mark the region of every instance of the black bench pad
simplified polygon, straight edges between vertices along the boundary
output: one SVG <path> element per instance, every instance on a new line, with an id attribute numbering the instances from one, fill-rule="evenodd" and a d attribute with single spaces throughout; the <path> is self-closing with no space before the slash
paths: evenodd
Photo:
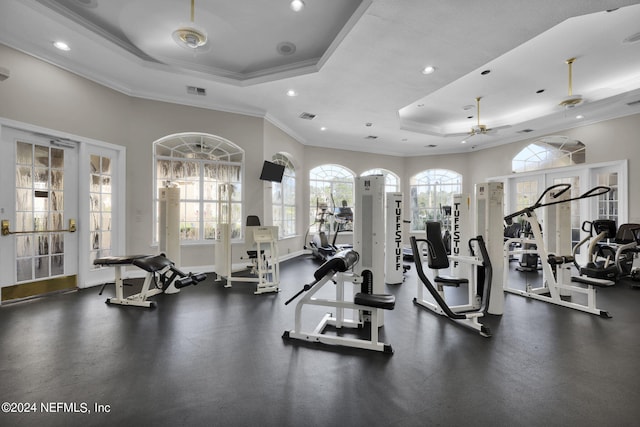
<path id="1" fill-rule="evenodd" d="M 454 286 L 456 287 L 462 284 L 466 284 L 468 283 L 468 279 L 464 278 L 460 278 L 448 276 L 439 276 L 441 275 L 434 277 L 434 282 L 444 284 L 442 285 L 449 286 Z"/>
<path id="2" fill-rule="evenodd" d="M 132 264 L 148 272 L 154 272 L 162 270 L 167 267 L 173 265 L 173 262 L 167 258 L 163 255 L 157 255 L 143 258 L 135 259 Z"/>
<path id="3" fill-rule="evenodd" d="M 394 309 L 395 303 L 395 296 L 388 294 L 375 294 L 357 293 L 354 297 L 354 303 L 360 305 L 390 310 Z"/>
<path id="4" fill-rule="evenodd" d="M 93 262 L 94 265 L 110 266 L 111 265 L 131 265 L 137 259 L 149 257 L 153 255 L 130 255 L 128 256 L 111 256 L 96 258 Z"/>
<path id="5" fill-rule="evenodd" d="M 613 286 L 615 282 L 608 280 L 602 279 L 600 280 L 596 279 L 592 279 L 588 277 L 578 276 L 572 276 L 570 281 L 574 282 L 592 286 L 605 287 Z"/>

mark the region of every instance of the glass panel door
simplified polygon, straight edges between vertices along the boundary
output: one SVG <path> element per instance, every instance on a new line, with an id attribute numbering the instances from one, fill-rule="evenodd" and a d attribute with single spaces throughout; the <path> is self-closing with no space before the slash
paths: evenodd
<path id="1" fill-rule="evenodd" d="M 120 176 L 124 169 L 124 150 L 119 147 L 101 147 L 87 144 L 81 152 L 79 168 L 80 172 L 80 194 L 87 194 L 81 200 L 80 207 L 82 223 L 86 225 L 86 232 L 81 235 L 80 245 L 80 286 L 85 287 L 108 282 L 113 280 L 113 272 L 111 268 L 100 267 L 93 264 L 95 259 L 107 256 L 120 256 L 125 255 L 124 246 L 125 235 L 121 220 L 124 216 L 124 179 Z"/>
<path id="2" fill-rule="evenodd" d="M 89 230 L 89 254 L 90 268 L 93 269 L 99 268 L 93 265 L 93 261 L 97 258 L 111 255 L 112 249 L 111 233 L 112 231 L 112 195 L 113 191 L 112 184 L 112 162 L 110 157 L 97 155 L 89 155 L 90 173 L 89 177 L 90 183 Z"/>
<path id="3" fill-rule="evenodd" d="M 16 144 L 16 213 L 15 232 L 22 233 L 15 236 L 16 244 L 16 281 L 20 282 L 64 275 L 64 232 L 55 232 L 66 228 L 63 222 L 65 193 L 64 182 L 64 149 L 51 146 L 35 144 L 18 140 Z"/>
<path id="4" fill-rule="evenodd" d="M 8 207 L 2 209 L 3 233 L 0 244 L 0 250 L 3 254 L 0 266 L 5 273 L 1 284 L 3 300 L 21 298 L 62 289 L 75 288 L 77 284 L 77 234 L 75 230 L 78 212 L 77 195 L 77 143 L 3 127 L 1 142 L 4 154 L 0 159 L 0 167 L 13 172 L 12 176 L 3 175 L 2 179 L 8 188 L 14 187 L 12 200 L 2 197 L 2 205 Z"/>

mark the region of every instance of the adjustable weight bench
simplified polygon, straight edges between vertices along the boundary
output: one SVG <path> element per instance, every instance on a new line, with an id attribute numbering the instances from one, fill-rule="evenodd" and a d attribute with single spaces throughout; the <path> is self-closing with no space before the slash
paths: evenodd
<path id="1" fill-rule="evenodd" d="M 116 297 L 120 291 L 119 297 L 122 298 L 123 286 L 127 285 L 122 278 L 122 266 L 133 265 L 133 261 L 136 259 L 148 257 L 153 255 L 132 255 L 128 256 L 108 256 L 94 259 L 93 265 L 104 267 L 114 267 L 115 277 L 113 282 L 107 282 L 103 284 L 98 295 L 101 295 L 107 285 L 114 284 L 116 291 Z"/>
<path id="2" fill-rule="evenodd" d="M 94 259 L 94 265 L 115 267 L 115 290 L 116 296 L 106 300 L 107 304 L 131 305 L 142 307 L 152 307 L 156 304 L 147 298 L 162 293 L 178 293 L 180 288 L 190 285 L 194 285 L 207 278 L 205 273 L 194 274 L 190 273 L 186 274 L 175 267 L 173 262 L 162 255 L 140 255 L 116 257 L 106 257 Z M 147 272 L 141 291 L 125 298 L 123 290 L 124 286 L 121 269 L 125 265 L 133 265 Z M 151 288 L 152 281 L 155 286 Z"/>

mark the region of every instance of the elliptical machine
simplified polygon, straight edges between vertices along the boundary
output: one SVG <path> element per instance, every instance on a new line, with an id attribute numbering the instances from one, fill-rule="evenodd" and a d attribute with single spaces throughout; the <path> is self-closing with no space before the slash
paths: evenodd
<path id="1" fill-rule="evenodd" d="M 331 214 L 328 210 L 328 205 L 325 200 L 316 199 L 316 217 L 314 223 L 310 225 L 305 236 L 305 241 L 306 241 L 310 228 L 317 224 L 317 229 L 308 246 L 304 245 L 304 249 L 310 249 L 314 258 L 319 259 L 324 261 L 334 255 L 336 252 L 335 248 L 329 244 L 329 238 L 327 232 L 325 231 L 327 228 L 328 218 Z"/>
<path id="2" fill-rule="evenodd" d="M 324 262 L 342 250 L 352 248 L 352 245 L 337 245 L 336 241 L 339 231 L 352 231 L 353 213 L 350 207 L 347 206 L 347 202 L 343 200 L 342 207 L 335 209 L 335 212 L 330 211 L 327 202 L 317 199 L 316 218 L 313 224 L 309 228 L 305 236 L 305 242 L 307 239 L 309 230 L 313 225 L 317 224 L 317 230 L 308 245 L 303 249 L 310 249 L 314 258 Z M 331 229 L 335 223 L 336 227 L 331 240 Z M 329 220 L 332 216 L 334 221 Z"/>

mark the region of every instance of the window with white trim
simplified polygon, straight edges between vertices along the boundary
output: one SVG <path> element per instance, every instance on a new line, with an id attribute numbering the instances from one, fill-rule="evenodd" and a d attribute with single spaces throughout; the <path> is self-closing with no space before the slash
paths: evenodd
<path id="1" fill-rule="evenodd" d="M 233 187 L 231 198 L 231 239 L 241 238 L 242 210 L 242 181 L 244 161 L 244 150 L 226 139 L 209 134 L 197 133 L 182 133 L 168 136 L 154 142 L 155 175 L 154 186 L 154 203 L 155 215 L 154 240 L 158 242 L 158 221 L 159 189 L 166 186 L 176 186 L 180 188 L 180 237 L 182 242 L 203 242 L 215 239 L 220 205 L 228 203 L 228 199 L 220 200 L 220 185 L 230 183 Z"/>
<path id="2" fill-rule="evenodd" d="M 430 169 L 419 173 L 410 178 L 410 184 L 411 231 L 419 231 L 425 229 L 425 221 L 443 221 L 445 214 L 443 211 L 443 206 L 451 206 L 454 194 L 461 193 L 462 189 L 462 175 L 454 171 L 442 169 Z"/>
<path id="3" fill-rule="evenodd" d="M 279 237 L 284 238 L 296 235 L 296 179 L 295 168 L 291 160 L 290 156 L 285 153 L 276 153 L 272 158 L 273 163 L 285 166 L 282 182 L 272 182 L 272 213 L 273 225 L 279 226 Z"/>
<path id="4" fill-rule="evenodd" d="M 564 136 L 547 136 L 533 142 L 518 153 L 512 160 L 512 171 L 515 173 L 567 166 L 575 164 L 580 164 L 585 162 L 586 148 L 582 142 L 568 138 Z"/>
<path id="5" fill-rule="evenodd" d="M 322 212 L 322 207 L 325 206 L 325 212 L 332 213 L 339 212 L 341 207 L 348 207 L 353 208 L 354 194 L 355 174 L 343 166 L 332 164 L 327 164 L 316 167 L 310 170 L 309 175 L 310 201 L 309 199 L 309 214 L 310 224 L 316 223 Z M 329 219 L 324 225 L 329 231 Z"/>

